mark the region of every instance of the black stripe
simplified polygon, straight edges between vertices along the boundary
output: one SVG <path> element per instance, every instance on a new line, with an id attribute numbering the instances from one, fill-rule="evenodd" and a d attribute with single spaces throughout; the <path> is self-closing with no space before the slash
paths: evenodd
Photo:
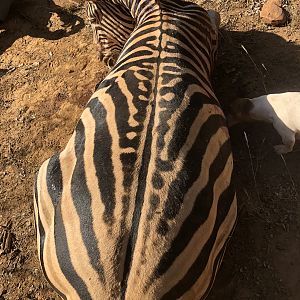
<path id="1" fill-rule="evenodd" d="M 80 229 L 82 238 L 86 249 L 88 253 L 89 259 L 91 265 L 98 275 L 101 282 L 105 284 L 105 279 L 103 267 L 101 263 L 100 253 L 97 244 L 97 238 L 93 226 L 93 220 L 91 204 L 92 200 L 87 184 L 84 160 L 85 144 L 85 129 L 81 120 L 77 124 L 76 130 L 75 141 L 75 148 L 76 162 L 71 181 L 71 190 L 73 202 L 80 220 Z"/>
<path id="2" fill-rule="evenodd" d="M 88 291 L 87 287 L 84 282 L 79 276 L 75 270 L 71 261 L 67 240 L 64 224 L 62 217 L 61 208 L 61 202 L 60 202 L 62 191 L 62 176 L 59 158 L 58 154 L 50 159 L 48 166 L 47 173 L 47 182 L 48 192 L 52 202 L 56 204 L 55 211 L 54 236 L 55 240 L 56 253 L 59 265 L 65 277 L 77 292 L 82 299 L 92 299 Z M 55 174 L 53 174 L 53 170 L 55 170 Z"/>
<path id="3" fill-rule="evenodd" d="M 223 247 L 215 259 L 213 267 L 212 275 L 212 279 L 209 286 L 206 291 L 201 300 L 202 300 L 206 299 L 211 290 L 212 287 L 218 271 L 222 262 L 226 249 L 232 235 L 236 225 L 236 220 L 231 231 Z"/>
<path id="4" fill-rule="evenodd" d="M 230 142 L 228 139 L 220 148 L 217 156 L 213 162 L 209 170 L 209 181 L 205 187 L 200 192 L 197 197 L 190 215 L 184 221 L 177 235 L 172 242 L 169 250 L 162 257 L 153 275 L 153 279 L 163 275 L 189 243 L 195 233 L 207 219 L 213 202 L 213 188 L 216 181 L 224 169 L 231 152 Z M 166 226 L 166 219 L 173 219 L 177 214 L 181 205 L 182 200 L 178 203 L 172 203 L 172 199 L 170 193 L 169 194 L 168 200 L 164 210 L 164 218 L 161 219 L 161 226 Z M 223 216 L 223 211 L 222 206 L 227 199 L 222 198 L 227 193 L 223 193 L 219 200 L 218 209 L 218 215 Z M 162 235 L 160 228 L 157 229 Z M 231 188 L 227 191 L 233 192 Z M 186 191 L 184 191 L 183 197 Z"/>
<path id="5" fill-rule="evenodd" d="M 60 204 L 56 210 L 55 226 L 54 230 L 56 251 L 58 262 L 61 269 L 64 275 L 68 281 L 73 287 L 77 292 L 80 298 L 81 299 L 92 300 L 92 298 L 88 291 L 87 287 L 85 283 L 75 270 L 71 261 L 70 254 L 67 242 L 67 238 L 63 222 Z"/>
<path id="6" fill-rule="evenodd" d="M 95 144 L 93 157 L 94 163 L 96 170 L 96 175 L 98 179 L 98 184 L 101 195 L 101 198 L 105 208 L 103 220 L 109 225 L 111 225 L 115 222 L 114 217 L 114 211 L 116 203 L 115 192 L 115 187 L 116 181 L 113 167 L 112 158 L 112 138 L 108 128 L 108 125 L 106 120 L 107 112 L 103 105 L 98 99 L 99 98 L 94 98 L 88 103 L 87 107 L 89 107 L 92 115 L 95 121 L 95 125 L 94 144 Z"/>
<path id="7" fill-rule="evenodd" d="M 135 13 L 138 17 L 139 15 L 139 19 L 143 17 L 143 15 L 141 15 L 141 11 L 142 12 L 144 8 L 148 6 L 148 9 L 144 11 L 144 15 L 147 11 L 152 11 L 154 7 L 153 4 L 154 3 L 148 3 L 151 1 L 147 0 L 149 1 L 136 1 L 140 3 L 142 3 L 137 7 L 135 9 Z"/>
<path id="8" fill-rule="evenodd" d="M 217 101 L 206 96 L 200 93 L 194 93 L 190 98 L 188 107 L 181 114 L 176 123 L 173 125 L 176 129 L 168 146 L 168 156 L 170 161 L 174 161 L 178 156 L 180 150 L 185 142 L 192 125 L 203 105 L 206 104 L 218 105 Z M 162 95 L 169 93 L 174 93 L 174 98 L 170 101 L 160 100 L 160 107 L 167 108 L 160 112 L 158 130 L 159 134 L 158 139 L 158 146 L 159 154 L 165 146 L 164 137 L 169 129 L 168 121 L 184 99 L 184 95 L 190 84 L 198 84 L 197 80 L 192 76 L 186 75 L 181 82 L 172 87 L 165 87 L 160 90 L 160 94 Z M 225 119 L 220 119 L 213 127 L 217 130 L 221 121 L 223 121 L 225 125 Z M 210 129 L 209 127 L 205 133 L 205 137 L 210 136 Z M 159 160 L 157 160 L 157 168 L 161 169 L 161 164 Z M 221 117 L 217 117 L 218 120 Z"/>
<path id="9" fill-rule="evenodd" d="M 124 29 L 128 31 L 128 34 L 130 34 L 129 29 L 131 29 L 132 30 L 134 25 L 134 21 L 129 12 L 124 9 L 120 6 L 112 5 L 109 3 L 103 3 L 102 1 L 101 5 L 101 9 L 105 17 L 105 19 L 109 19 L 111 23 L 114 23 L 116 27 L 120 28 L 124 27 Z M 113 33 L 113 28 L 111 28 Z"/>
<path id="10" fill-rule="evenodd" d="M 199 18 L 196 18 L 196 21 L 189 18 L 186 20 L 180 18 L 181 26 L 178 26 L 178 19 L 172 18 L 165 23 L 169 25 L 173 25 L 176 29 L 168 28 L 162 31 L 169 36 L 174 37 L 179 41 L 184 43 L 184 44 L 189 46 L 189 48 L 194 48 L 196 53 L 204 51 L 203 55 L 204 54 L 208 54 L 209 45 L 209 41 L 207 40 L 207 36 L 210 36 L 210 31 L 208 27 L 203 25 L 203 19 L 202 22 L 199 22 Z M 196 45 L 195 49 L 191 42 L 192 42 Z"/>
<path id="11" fill-rule="evenodd" d="M 56 154 L 50 158 L 49 161 L 47 168 L 46 176 L 46 180 L 47 188 L 51 197 L 52 203 L 55 208 L 58 204 L 61 197 L 62 187 L 62 176 L 60 167 L 59 154 Z"/>
<path id="12" fill-rule="evenodd" d="M 212 99 L 200 93 L 195 93 L 191 96 L 189 105 L 182 113 L 180 117 L 175 124 L 176 132 L 172 137 L 170 142 L 168 146 L 168 155 L 172 161 L 173 160 L 177 159 L 180 151 L 184 144 L 191 128 L 195 120 L 202 109 L 208 109 L 203 107 L 204 105 L 209 104 L 214 105 L 218 105 L 215 99 Z M 225 126 L 225 118 L 219 115 L 211 116 L 208 119 L 208 124 L 205 122 L 202 126 L 204 128 L 200 131 L 202 135 L 202 140 L 201 144 L 205 144 L 209 136 L 215 133 L 222 125 Z M 199 152 L 194 152 L 195 157 L 201 157 Z M 201 151 L 206 151 L 203 147 Z M 205 152 L 201 152 L 202 155 Z"/>
<path id="13" fill-rule="evenodd" d="M 148 104 L 152 106 L 146 133 L 145 143 L 142 156 L 141 167 L 139 171 L 138 184 L 136 195 L 135 205 L 132 219 L 132 223 L 131 230 L 128 242 L 125 264 L 123 280 L 122 285 L 124 293 L 126 288 L 128 276 L 130 271 L 131 266 L 131 262 L 134 252 L 140 219 L 145 196 L 146 182 L 151 153 L 152 137 L 152 133 L 154 121 L 156 103 L 159 99 L 154 98 L 153 101 Z M 158 96 L 158 88 L 157 86 L 159 74 L 157 73 L 154 79 L 155 86 L 153 88 L 153 94 Z M 161 36 L 157 38 L 159 38 L 159 44 L 158 51 L 161 52 Z M 156 59 L 154 63 L 160 64 L 160 59 Z"/>
<path id="14" fill-rule="evenodd" d="M 211 235 L 209 239 L 206 243 L 202 250 L 191 267 L 182 279 L 168 292 L 160 300 L 177 299 L 181 297 L 186 292 L 191 289 L 203 272 L 206 266 L 213 247 L 216 241 L 217 235 L 220 227 L 226 218 L 228 214 L 230 208 L 234 199 L 235 193 L 233 188 L 230 186 L 220 195 L 217 211 L 216 221 Z M 215 262 L 219 263 L 219 259 L 222 258 L 223 249 L 225 249 L 226 243 L 220 251 Z M 212 275 L 212 281 L 214 278 L 214 273 Z M 216 268 L 214 268 L 214 272 L 216 272 Z"/>
<path id="15" fill-rule="evenodd" d="M 156 26 L 153 26 L 147 29 L 146 26 L 153 25 L 157 23 L 157 21 L 150 21 L 152 20 L 144 22 L 143 23 L 141 26 L 135 28 L 133 32 L 126 42 L 124 46 L 125 53 L 129 52 L 128 51 L 127 46 L 128 48 L 128 45 L 135 41 L 138 37 L 152 33 L 153 33 L 157 30 Z M 140 30 L 142 27 L 145 27 L 145 29 Z M 135 49 L 133 48 L 129 48 L 130 50 Z M 141 31 L 137 32 L 137 30 L 139 30 Z"/>
<path id="16" fill-rule="evenodd" d="M 152 220 L 155 214 L 157 209 L 160 202 L 160 198 L 158 194 L 156 194 L 152 193 L 150 197 L 150 207 L 147 213 L 146 221 L 147 221 L 145 226 L 143 236 L 143 240 L 142 245 L 143 243 L 144 247 L 142 247 L 140 257 L 142 258 L 141 261 L 141 265 L 143 265 L 147 263 L 146 257 L 147 259 L 146 250 L 146 246 L 145 248 L 146 241 L 149 237 L 150 231 L 151 233 L 152 224 L 151 220 Z M 140 266 L 141 270 L 143 267 L 144 266 Z M 136 275 L 139 276 L 139 274 Z"/>
<path id="17" fill-rule="evenodd" d="M 154 30 L 155 32 L 156 28 L 149 28 L 151 29 L 147 29 L 139 33 L 135 33 L 134 37 L 134 41 L 129 47 L 128 46 L 124 52 L 124 56 L 125 55 L 136 49 L 140 47 L 145 47 L 145 44 L 149 49 L 154 50 L 156 50 L 156 47 L 149 42 L 154 41 L 157 39 L 155 35 L 154 34 Z M 140 39 L 140 38 L 142 35 L 143 34 L 148 34 L 146 35 Z M 151 52 L 150 55 L 152 52 L 151 50 Z"/>
<path id="18" fill-rule="evenodd" d="M 145 194 L 147 171 L 150 159 L 151 148 L 152 140 L 152 130 L 154 121 L 155 111 L 154 105 L 151 111 L 150 118 L 147 130 L 144 149 L 142 159 L 141 168 L 139 173 L 137 193 L 136 194 L 136 198 L 133 216 L 132 220 L 131 231 L 128 242 L 126 257 L 125 262 L 125 266 L 123 280 L 123 286 L 125 290 L 125 285 L 127 281 L 131 265 L 131 261 L 135 246 L 138 230 L 139 223 Z"/>
<path id="19" fill-rule="evenodd" d="M 207 150 L 207 146 L 211 137 L 221 128 L 224 118 L 218 115 L 211 115 L 205 123 L 203 124 L 193 145 L 186 157 L 181 171 L 177 174 L 177 178 L 172 182 L 171 182 L 162 220 L 170 220 L 176 217 L 183 203 L 184 196 L 198 178 L 201 171 L 201 162 L 205 153 Z M 218 157 L 215 159 L 211 167 L 212 173 L 210 176 L 210 183 L 213 184 L 218 175 L 212 167 L 216 167 L 221 170 L 222 170 L 221 166 L 226 163 L 227 157 L 225 154 L 230 153 L 231 149 L 228 141 L 227 140 L 219 151 Z M 198 162 L 195 162 L 195 157 L 199 158 Z"/>
<path id="20" fill-rule="evenodd" d="M 183 203 L 184 196 L 198 177 L 201 171 L 201 161 L 206 151 L 208 142 L 211 136 L 216 133 L 225 121 L 224 118 L 218 115 L 211 115 L 206 122 L 202 125 L 195 142 L 193 146 L 190 150 L 185 160 L 185 164 L 181 171 L 177 175 L 176 179 L 171 181 L 162 219 L 157 229 L 157 232 L 162 235 L 166 235 L 169 230 L 166 220 L 175 218 L 179 211 Z M 178 121 L 176 125 L 177 130 L 175 131 L 168 150 L 170 157 L 175 160 L 176 159 L 188 133 L 187 133 L 201 107 L 201 98 L 199 98 L 198 107 L 190 111 L 190 115 L 183 113 Z M 156 168 L 162 171 L 166 171 L 167 162 L 163 161 L 160 159 L 156 159 Z M 195 157 L 199 158 L 198 163 L 195 163 Z M 177 140 L 177 135 L 182 138 Z"/>
<path id="21" fill-rule="evenodd" d="M 147 91 L 143 91 L 139 90 L 139 84 L 140 80 L 137 80 L 133 70 L 128 70 L 121 76 L 125 79 L 126 86 L 133 98 L 132 100 L 133 104 L 137 111 L 134 115 L 130 115 L 127 96 L 130 96 L 124 94 L 117 84 L 107 91 L 112 97 L 116 107 L 116 121 L 118 129 L 118 132 L 120 132 L 120 146 L 123 148 L 131 147 L 137 149 L 139 145 L 140 138 L 140 134 L 144 127 L 143 124 L 145 120 L 146 116 L 148 101 L 141 101 L 138 96 L 142 96 L 149 100 L 152 91 L 152 87 L 151 83 L 147 86 L 147 80 L 143 81 L 147 87 Z M 127 138 L 126 133 L 134 131 L 137 135 L 134 139 L 131 140 Z M 129 118 L 132 117 L 139 124 L 133 127 L 128 124 Z"/>
<path id="22" fill-rule="evenodd" d="M 43 255 L 44 251 L 45 233 L 45 231 L 40 218 L 39 213 L 38 197 L 37 182 L 37 176 L 38 174 L 35 175 L 34 192 L 34 196 L 35 202 L 37 209 L 37 216 L 36 214 L 37 224 L 35 221 L 35 227 L 38 228 L 39 235 L 40 241 L 39 247 L 40 257 L 39 257 L 42 270 L 43 273 L 46 279 L 50 285 L 60 296 L 62 298 L 65 300 L 67 299 L 65 295 L 55 287 L 49 279 L 46 272 L 45 268 Z M 36 236 L 37 234 L 37 229 L 36 231 Z"/>
<path id="23" fill-rule="evenodd" d="M 211 57 L 210 48 L 211 48 L 208 43 L 207 38 L 205 40 L 202 36 L 194 34 L 191 34 L 189 30 L 186 30 L 186 28 L 180 28 L 181 33 L 178 31 L 176 35 L 180 35 L 180 38 L 176 36 L 176 38 L 181 42 L 177 44 L 178 50 L 181 54 L 185 54 L 186 57 L 192 59 L 192 53 L 195 58 L 194 61 L 197 65 L 199 69 L 207 73 L 207 75 L 210 71 L 204 59 L 203 60 L 203 56 L 208 60 L 206 61 L 210 62 L 210 55 Z M 189 48 L 189 50 L 184 50 L 186 49 L 179 47 L 181 43 L 182 44 Z M 207 29 L 206 30 L 206 36 L 209 36 L 209 33 Z M 187 39 L 188 36 L 191 41 L 191 42 Z M 202 31 L 205 31 L 205 29 L 202 29 Z M 194 42 L 194 45 L 191 43 L 192 42 Z M 183 39 L 184 36 L 184 41 Z M 195 59 L 197 58 L 198 60 Z"/>
<path id="24" fill-rule="evenodd" d="M 120 148 L 126 148 L 130 147 L 137 150 L 140 142 L 140 133 L 143 128 L 143 124 L 146 115 L 147 101 L 139 101 L 139 95 L 143 95 L 146 99 L 150 97 L 151 91 L 151 84 L 146 91 L 140 91 L 138 87 L 139 82 L 136 78 L 133 71 L 129 70 L 122 75 L 125 81 L 130 93 L 133 97 L 133 104 L 137 111 L 134 115 L 130 115 L 127 97 L 117 83 L 110 87 L 107 92 L 111 96 L 115 106 L 115 119 L 119 136 L 119 140 L 118 140 Z M 133 153 L 125 153 L 121 154 L 121 159 L 124 177 L 123 185 L 127 192 L 132 183 L 135 165 L 137 159 L 137 155 L 134 151 Z M 130 116 L 139 124 L 136 126 L 132 127 L 128 124 Z M 129 139 L 126 134 L 130 132 L 135 132 L 136 136 L 132 139 Z"/>
<path id="25" fill-rule="evenodd" d="M 176 66 L 182 69 L 187 69 L 191 71 L 196 74 L 199 78 L 204 83 L 208 86 L 208 88 L 204 87 L 199 80 L 192 75 L 188 74 L 181 74 L 181 76 L 180 76 L 183 80 L 187 77 L 194 78 L 193 82 L 197 80 L 198 85 L 208 92 L 212 91 L 211 90 L 211 84 L 209 78 L 199 71 L 203 69 L 198 66 L 197 68 L 192 62 L 189 62 L 183 58 L 179 58 L 177 59 L 176 60 Z M 170 64 L 170 65 L 174 64 L 174 57 L 168 57 L 166 56 L 162 61 L 166 64 Z M 190 57 L 192 58 L 191 54 Z"/>
<path id="26" fill-rule="evenodd" d="M 117 63 L 113 68 L 113 72 L 121 71 L 125 71 L 129 69 L 134 65 L 134 66 L 139 68 L 142 69 L 151 69 L 153 68 L 147 65 L 150 64 L 148 65 L 152 64 L 153 65 L 157 63 L 157 59 L 149 55 L 148 57 L 139 56 L 142 51 L 138 51 L 137 53 L 133 54 L 132 54 L 124 60 L 125 61 L 119 60 Z M 127 61 L 131 59 L 135 59 L 133 62 L 129 62 Z M 144 65 L 146 62 L 147 66 Z"/>

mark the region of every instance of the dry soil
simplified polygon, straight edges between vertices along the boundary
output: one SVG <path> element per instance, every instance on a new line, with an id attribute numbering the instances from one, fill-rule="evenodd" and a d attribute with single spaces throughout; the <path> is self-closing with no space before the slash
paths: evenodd
<path id="1" fill-rule="evenodd" d="M 74 1 L 51 0 L 16 0 L 7 21 L 0 26 L 0 232 L 10 232 L 12 237 L 11 249 L 0 255 L 0 299 L 58 299 L 45 280 L 38 264 L 33 217 L 32 187 L 34 174 L 43 161 L 62 148 L 67 142 L 80 115 L 96 84 L 103 79 L 108 70 L 98 60 L 97 48 L 92 42 L 90 28 L 84 24 L 84 9 Z M 299 225 L 300 161 L 299 144 L 294 152 L 281 157 L 274 153 L 272 146 L 280 140 L 272 127 L 265 124 L 258 123 L 238 126 L 231 129 L 239 203 L 239 219 L 209 300 L 250 300 L 254 299 L 273 300 L 300 300 L 300 239 Z M 273 92 L 300 91 L 300 0 L 283 1 L 290 18 L 289 23 L 282 27 L 274 28 L 264 25 L 258 17 L 263 0 L 230 0 L 195 1 L 207 8 L 217 9 L 221 14 L 220 46 L 214 80 L 215 89 L 225 111 L 232 100 L 237 97 L 250 97 Z M 10 220 L 12 225 L 4 228 Z"/>

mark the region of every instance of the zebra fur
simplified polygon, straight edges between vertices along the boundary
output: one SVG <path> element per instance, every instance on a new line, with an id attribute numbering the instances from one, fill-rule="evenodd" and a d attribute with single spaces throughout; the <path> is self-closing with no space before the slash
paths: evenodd
<path id="1" fill-rule="evenodd" d="M 104 43 L 108 37 L 122 48 L 120 54 L 111 71 L 100 84 L 88 103 L 66 147 L 60 152 L 43 163 L 37 175 L 35 185 L 34 206 L 39 257 L 44 274 L 63 299 L 120 299 L 124 300 L 147 299 L 205 299 L 211 287 L 236 221 L 236 197 L 232 179 L 233 162 L 229 136 L 224 115 L 211 86 L 211 76 L 217 48 L 217 29 L 207 12 L 194 3 L 166 0 L 102 0 L 97 3 L 99 9 L 110 6 L 111 14 L 106 16 L 101 9 L 99 27 L 107 18 L 114 19 L 114 11 L 122 11 L 132 18 L 135 25 L 126 42 L 116 40 L 114 27 L 104 36 L 99 36 L 100 43 Z M 118 18 L 111 23 L 118 24 Z"/>
<path id="2" fill-rule="evenodd" d="M 92 29 L 94 43 L 99 45 L 99 57 L 107 66 L 112 67 L 115 63 L 125 43 L 128 39 L 133 30 L 135 25 L 132 17 L 124 7 L 110 2 L 98 1 L 87 1 L 86 4 L 87 20 Z M 111 16 L 113 11 L 113 17 Z"/>

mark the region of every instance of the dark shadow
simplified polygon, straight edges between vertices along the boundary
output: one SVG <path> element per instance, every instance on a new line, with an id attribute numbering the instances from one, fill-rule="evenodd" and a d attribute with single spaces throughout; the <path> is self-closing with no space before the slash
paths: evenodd
<path id="1" fill-rule="evenodd" d="M 27 35 L 34 37 L 43 38 L 49 40 L 57 40 L 61 38 L 69 36 L 81 30 L 84 26 L 84 20 L 78 16 L 74 14 L 76 7 L 73 11 L 64 9 L 54 4 L 53 0 L 15 0 L 10 10 L 10 12 L 6 20 L 0 26 L 0 55 L 4 52 L 18 39 Z M 1 70 L 0 76 L 6 70 Z M 55 17 L 53 22 L 51 17 Z"/>
<path id="2" fill-rule="evenodd" d="M 281 157 L 274 152 L 273 145 L 281 143 L 281 139 L 272 126 L 264 123 L 255 122 L 234 126 L 230 131 L 234 156 L 234 170 L 238 194 L 239 214 L 236 229 L 225 253 L 224 260 L 211 293 L 207 299 L 212 300 L 245 300 L 262 299 L 267 300 L 300 299 L 300 288 L 299 284 L 300 274 L 300 254 L 299 249 L 300 245 L 299 228 L 300 212 L 299 208 L 300 200 L 300 153 L 296 144 L 293 152 Z M 277 35 L 270 32 L 251 31 L 247 32 L 237 32 L 221 30 L 220 45 L 214 79 L 214 88 L 219 99 L 226 112 L 231 101 L 239 97 L 256 97 L 264 94 L 291 91 L 300 91 L 300 47 L 292 42 L 288 42 Z"/>

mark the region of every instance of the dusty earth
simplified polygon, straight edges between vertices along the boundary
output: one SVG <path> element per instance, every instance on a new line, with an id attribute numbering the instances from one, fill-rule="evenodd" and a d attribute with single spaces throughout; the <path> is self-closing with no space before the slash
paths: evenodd
<path id="1" fill-rule="evenodd" d="M 98 60 L 96 47 L 92 43 L 90 29 L 84 23 L 84 9 L 73 1 L 53 0 L 16 0 L 7 21 L 0 25 L 0 231 L 11 238 L 6 247 L 0 243 L 0 299 L 58 299 L 45 280 L 38 265 L 33 218 L 32 187 L 34 174 L 42 162 L 65 145 L 80 115 L 96 84 L 104 78 L 107 70 Z M 294 152 L 281 157 L 274 153 L 272 146 L 280 141 L 271 126 L 257 123 L 234 127 L 231 131 L 239 200 L 239 217 L 237 226 L 209 299 L 214 300 L 247 300 L 258 299 L 271 300 L 300 299 L 300 241 L 299 222 L 300 162 L 299 143 Z M 214 80 L 215 90 L 225 110 L 232 99 L 238 96 L 256 96 L 267 92 L 300 91 L 300 0 L 283 1 L 291 20 L 284 27 L 272 28 L 261 23 L 258 16 L 263 0 L 231 0 L 197 1 L 207 8 L 213 8 L 221 13 L 220 47 Z"/>

